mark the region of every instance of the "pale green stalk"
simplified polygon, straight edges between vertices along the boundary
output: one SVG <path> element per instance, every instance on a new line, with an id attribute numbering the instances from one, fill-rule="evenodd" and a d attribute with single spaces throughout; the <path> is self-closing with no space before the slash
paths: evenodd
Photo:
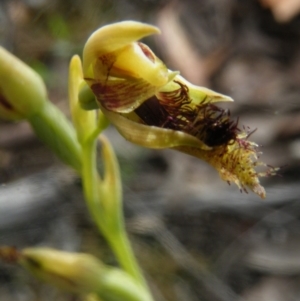
<path id="1" fill-rule="evenodd" d="M 81 151 L 80 146 L 76 138 L 76 133 L 73 127 L 69 122 L 65 116 L 55 105 L 48 101 L 44 106 L 38 113 L 33 115 L 28 118 L 28 120 L 39 139 L 43 142 L 65 163 L 74 168 L 77 172 L 81 173 Z"/>
<path id="2" fill-rule="evenodd" d="M 141 283 L 144 287 L 149 289 L 137 262 L 129 241 L 125 226 L 123 213 L 122 190 L 122 184 L 118 161 L 114 151 L 110 143 L 104 136 L 99 136 L 102 143 L 102 158 L 105 164 L 104 185 L 99 187 L 103 189 L 103 193 L 107 196 L 111 195 L 111 199 L 105 201 L 106 217 L 107 223 L 109 223 L 108 228 L 107 238 L 122 267 L 125 270 Z M 113 188 L 113 192 L 109 191 Z"/>
<path id="3" fill-rule="evenodd" d="M 138 265 L 129 242 L 125 229 L 122 211 L 122 202 L 113 208 L 108 208 L 110 200 L 104 198 L 107 198 L 111 192 L 107 193 L 104 180 L 100 179 L 97 169 L 96 158 L 96 141 L 93 139 L 89 139 L 82 145 L 83 165 L 82 174 L 85 196 L 89 210 L 94 220 L 112 248 L 119 262 L 123 269 L 145 288 L 148 290 L 146 282 Z M 111 147 L 109 151 L 111 155 L 113 151 Z M 117 189 L 113 185 L 110 189 Z M 112 161 L 117 160 L 114 157 Z M 108 142 L 106 139 L 106 145 Z"/>

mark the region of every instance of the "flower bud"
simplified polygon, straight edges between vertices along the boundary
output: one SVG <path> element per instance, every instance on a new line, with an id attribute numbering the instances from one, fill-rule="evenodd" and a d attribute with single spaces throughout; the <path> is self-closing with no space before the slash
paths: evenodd
<path id="1" fill-rule="evenodd" d="M 44 83 L 40 76 L 32 69 L 20 60 L 0 46 L 0 117 L 9 120 L 16 120 L 25 119 L 40 111 L 43 107 L 47 100 L 47 95 Z"/>
<path id="2" fill-rule="evenodd" d="M 35 275 L 35 276 L 60 288 L 66 290 L 79 294 L 87 295 L 93 293 L 105 301 L 151 301 L 149 294 L 126 273 L 119 269 L 106 266 L 99 260 L 93 256 L 88 254 L 64 252 L 48 248 L 28 248 L 20 252 L 19 263 Z"/>

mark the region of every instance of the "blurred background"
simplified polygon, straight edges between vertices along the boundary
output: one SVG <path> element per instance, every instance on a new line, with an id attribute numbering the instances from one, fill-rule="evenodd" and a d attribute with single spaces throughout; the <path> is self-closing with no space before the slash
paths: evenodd
<path id="1" fill-rule="evenodd" d="M 19 57 L 42 75 L 48 87 L 50 99 L 68 115 L 67 94 L 68 63 L 73 53 L 81 54 L 84 43 L 93 31 L 103 25 L 122 20 L 138 20 L 160 26 L 162 35 L 144 40 L 171 69 L 178 70 L 191 82 L 211 88 L 234 98 L 235 102 L 226 105 L 240 124 L 257 130 L 251 139 L 262 145 L 262 160 L 273 166 L 284 166 L 278 176 L 261 180 L 267 191 L 267 199 L 263 201 L 253 194 L 240 193 L 237 187 L 227 185 L 210 166 L 192 157 L 169 150 L 158 151 L 143 149 L 127 142 L 110 127 L 106 132 L 116 149 L 122 170 L 126 224 L 137 256 L 157 301 L 177 300 L 196 301 L 300 301 L 300 94 L 300 0 L 116 0 L 112 1 L 104 0 L 0 0 L 0 44 Z M 81 183 L 76 174 L 61 164 L 47 148 L 39 142 L 26 122 L 12 123 L 0 121 L 0 245 L 29 246 L 48 246 L 64 250 L 91 252 L 109 264 L 116 264 L 115 260 L 102 237 L 98 234 L 87 213 L 81 193 Z M 77 300 L 81 298 L 59 291 L 36 280 L 20 268 L 0 263 L 0 301 Z"/>

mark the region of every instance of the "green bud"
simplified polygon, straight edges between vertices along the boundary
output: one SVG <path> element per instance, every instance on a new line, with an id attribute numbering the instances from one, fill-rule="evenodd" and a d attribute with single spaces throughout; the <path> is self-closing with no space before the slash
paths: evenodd
<path id="1" fill-rule="evenodd" d="M 40 140 L 44 143 L 65 163 L 72 167 L 81 174 L 81 148 L 78 142 L 76 135 L 75 129 L 63 113 L 62 111 L 49 101 L 48 100 L 43 109 L 39 112 L 28 118 L 28 121 L 31 125 L 35 133 Z"/>
<path id="2" fill-rule="evenodd" d="M 25 119 L 35 114 L 41 110 L 47 101 L 47 92 L 43 81 L 39 75 L 32 69 L 16 57 L 0 46 L 0 117 L 9 120 L 16 120 Z"/>
<path id="3" fill-rule="evenodd" d="M 104 268 L 103 264 L 98 260 L 92 256 L 87 254 L 81 254 L 58 251 L 58 250 L 47 248 L 30 248 L 24 249 L 21 253 L 22 255 L 20 261 L 21 264 L 38 278 L 42 280 L 50 283 L 62 289 L 77 293 L 88 293 L 97 290 L 99 279 Z"/>
<path id="4" fill-rule="evenodd" d="M 108 267 L 95 257 L 89 254 L 64 252 L 48 248 L 29 248 L 23 250 L 20 254 L 20 258 L 19 263 L 31 272 L 37 277 L 58 287 L 78 294 L 88 294 L 93 293 L 104 301 L 151 301 L 149 294 L 133 280 L 133 278 L 123 271 L 117 268 Z"/>
<path id="5" fill-rule="evenodd" d="M 47 95 L 46 88 L 42 79 L 36 72 L 20 60 L 0 46 L 0 118 L 8 120 L 18 120 L 27 119 L 38 137 L 64 162 L 71 166 L 75 169 L 80 172 L 81 168 L 80 147 L 77 141 L 74 129 L 61 111 L 48 100 Z"/>

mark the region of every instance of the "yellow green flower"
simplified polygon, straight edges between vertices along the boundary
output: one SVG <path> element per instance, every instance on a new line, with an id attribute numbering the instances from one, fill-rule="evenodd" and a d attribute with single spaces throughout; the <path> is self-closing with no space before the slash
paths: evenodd
<path id="1" fill-rule="evenodd" d="M 273 174 L 277 169 L 272 169 L 259 173 L 255 171 L 255 166 L 265 164 L 258 161 L 257 144 L 248 140 L 249 134 L 239 128 L 238 121 L 231 120 L 229 111 L 222 109 L 214 104 L 218 102 L 233 101 L 230 97 L 218 93 L 203 87 L 196 86 L 188 82 L 176 72 L 170 71 L 166 67 L 147 46 L 137 40 L 149 35 L 159 33 L 156 27 L 146 24 L 130 21 L 126 21 L 105 26 L 93 33 L 86 43 L 83 54 L 83 71 L 85 80 L 93 92 L 101 110 L 122 135 L 128 140 L 139 145 L 152 148 L 173 148 L 204 160 L 216 168 L 224 181 L 236 183 L 240 189 L 246 191 L 247 186 L 261 197 L 265 198 L 265 191 L 259 182 L 259 177 Z"/>

